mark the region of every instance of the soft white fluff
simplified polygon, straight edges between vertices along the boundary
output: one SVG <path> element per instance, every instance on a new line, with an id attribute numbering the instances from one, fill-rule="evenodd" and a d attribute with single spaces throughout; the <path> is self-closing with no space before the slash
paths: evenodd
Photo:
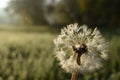
<path id="1" fill-rule="evenodd" d="M 87 25 L 78 26 L 78 24 L 74 23 L 76 24 L 72 24 L 68 25 L 62 29 L 61 28 L 61 33 L 55 40 L 54 38 L 55 50 L 55 55 L 56 57 L 60 62 L 61 67 L 68 72 L 74 72 L 72 71 L 84 73 L 93 72 L 103 67 L 103 64 L 104 62 L 107 58 L 108 57 L 107 44 L 102 36 L 97 28 L 96 27 L 93 31 L 86 26 Z M 82 54 L 81 59 L 80 57 L 81 61 L 81 63 L 79 66 L 76 61 L 76 57 L 74 57 L 74 55 L 78 55 L 74 53 L 72 47 L 73 46 L 77 47 L 83 45 L 81 44 L 85 44 L 86 45 L 88 49 L 87 53 Z"/>

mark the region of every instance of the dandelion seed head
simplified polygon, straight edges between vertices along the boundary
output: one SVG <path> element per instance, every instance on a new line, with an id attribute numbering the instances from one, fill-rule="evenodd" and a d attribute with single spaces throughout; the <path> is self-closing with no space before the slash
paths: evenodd
<path id="1" fill-rule="evenodd" d="M 103 64 L 106 59 L 107 61 L 108 56 L 107 43 L 97 28 L 93 29 L 95 30 L 90 29 L 85 25 L 80 26 L 79 27 L 77 23 L 73 24 L 68 25 L 62 29 L 61 28 L 61 33 L 55 40 L 54 38 L 55 50 L 55 55 L 56 57 L 59 61 L 62 68 L 68 72 L 74 72 L 86 73 L 93 72 L 103 67 Z"/>

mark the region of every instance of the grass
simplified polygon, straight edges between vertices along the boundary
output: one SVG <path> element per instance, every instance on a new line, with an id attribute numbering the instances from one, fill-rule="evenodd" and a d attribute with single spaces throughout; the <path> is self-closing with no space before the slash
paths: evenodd
<path id="1" fill-rule="evenodd" d="M 49 28 L 44 26 L 38 27 L 13 27 L 8 26 L 4 27 L 0 27 L 0 79 L 3 80 L 69 80 L 70 78 L 70 74 L 67 73 L 62 70 L 55 59 L 53 53 L 54 52 L 53 49 L 54 49 L 53 40 L 59 32 L 60 30 L 57 29 L 57 30 L 52 27 Z M 102 32 L 105 37 L 106 37 L 110 44 L 110 48 L 109 46 L 110 51 L 110 55 L 109 60 L 106 65 L 105 68 L 100 71 L 93 74 L 87 75 L 83 75 L 79 74 L 77 78 L 77 80 L 119 80 L 120 78 L 120 59 L 119 61 L 120 55 L 120 36 L 110 32 L 106 32 L 108 31 L 106 30 Z"/>
<path id="2" fill-rule="evenodd" d="M 53 49 L 53 45 L 52 40 L 53 39 L 55 35 L 52 34 L 48 32 L 39 32 L 38 34 L 38 31 L 35 32 L 34 30 L 32 33 L 32 28 L 30 32 L 26 32 L 26 27 L 24 32 L 22 28 L 15 31 L 11 29 L 9 30 L 10 29 L 0 31 L 0 65 L 0 74 L 2 79 L 5 80 L 28 80 L 26 79 L 33 80 L 43 79 L 47 76 L 46 75 L 50 69 L 53 65 L 53 61 L 54 59 L 52 53 Z M 37 30 L 39 29 L 35 29 Z"/>

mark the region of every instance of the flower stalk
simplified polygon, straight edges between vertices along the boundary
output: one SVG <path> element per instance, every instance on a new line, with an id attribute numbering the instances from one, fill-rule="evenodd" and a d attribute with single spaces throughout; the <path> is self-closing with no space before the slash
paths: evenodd
<path id="1" fill-rule="evenodd" d="M 75 80 L 76 78 L 76 72 L 72 72 L 71 79 L 71 80 Z"/>

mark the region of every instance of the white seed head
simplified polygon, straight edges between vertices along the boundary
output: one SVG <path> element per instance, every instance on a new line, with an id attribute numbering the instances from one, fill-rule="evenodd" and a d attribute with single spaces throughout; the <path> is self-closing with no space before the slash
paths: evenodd
<path id="1" fill-rule="evenodd" d="M 74 72 L 72 71 L 83 73 L 88 73 L 93 72 L 103 67 L 103 65 L 108 56 L 107 43 L 103 37 L 97 29 L 96 27 L 93 31 L 86 26 L 87 25 L 78 26 L 78 24 L 76 23 L 74 24 L 72 24 L 68 25 L 62 29 L 61 28 L 61 33 L 55 40 L 54 38 L 55 50 L 55 55 L 56 57 L 60 62 L 61 67 L 68 72 Z"/>

